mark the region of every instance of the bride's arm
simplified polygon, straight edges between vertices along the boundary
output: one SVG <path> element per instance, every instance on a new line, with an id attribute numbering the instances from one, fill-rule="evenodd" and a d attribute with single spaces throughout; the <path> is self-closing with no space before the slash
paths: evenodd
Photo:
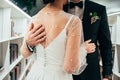
<path id="1" fill-rule="evenodd" d="M 66 45 L 66 51 L 64 65 L 64 69 L 66 72 L 71 74 L 72 72 L 73 74 L 78 67 L 79 65 L 79 58 L 78 60 L 79 52 L 80 45 L 81 35 L 81 30 L 82 24 L 79 18 L 75 16 L 73 22 L 72 20 L 72 24 L 70 26 L 67 34 L 68 34 Z"/>

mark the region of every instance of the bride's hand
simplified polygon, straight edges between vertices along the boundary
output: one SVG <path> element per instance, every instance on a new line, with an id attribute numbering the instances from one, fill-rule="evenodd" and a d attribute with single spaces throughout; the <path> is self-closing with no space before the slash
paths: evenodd
<path id="1" fill-rule="evenodd" d="M 88 40 L 84 42 L 85 50 L 86 48 L 87 53 L 90 53 L 88 54 L 95 52 L 95 49 L 96 47 L 94 43 L 91 43 L 91 40 Z"/>

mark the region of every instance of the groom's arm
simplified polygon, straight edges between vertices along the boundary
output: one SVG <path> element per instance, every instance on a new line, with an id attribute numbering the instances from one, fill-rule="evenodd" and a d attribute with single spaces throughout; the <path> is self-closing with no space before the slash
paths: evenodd
<path id="1" fill-rule="evenodd" d="M 101 18 L 101 22 L 99 28 L 98 36 L 100 47 L 99 45 L 100 50 L 101 58 L 102 56 L 103 70 L 103 77 L 107 77 L 105 76 L 112 74 L 112 52 L 111 48 L 112 50 L 112 45 L 110 37 L 110 33 L 108 23 L 106 11 L 106 8 L 104 7 L 102 7 L 102 12 L 101 10 L 102 13 Z"/>
<path id="2" fill-rule="evenodd" d="M 88 54 L 93 54 L 91 53 L 95 52 L 95 48 L 96 48 L 95 44 L 91 42 L 91 39 L 90 39 L 86 41 L 82 44 Z"/>
<path id="3" fill-rule="evenodd" d="M 36 45 L 43 42 L 45 39 L 44 35 L 45 37 L 45 31 L 43 26 L 41 25 L 37 25 L 39 26 L 34 27 L 34 25 L 32 22 L 29 26 L 25 36 L 24 39 L 23 43 L 21 47 L 21 52 L 24 57 L 29 57 L 27 56 L 31 55 L 32 51 L 33 52 Z"/>

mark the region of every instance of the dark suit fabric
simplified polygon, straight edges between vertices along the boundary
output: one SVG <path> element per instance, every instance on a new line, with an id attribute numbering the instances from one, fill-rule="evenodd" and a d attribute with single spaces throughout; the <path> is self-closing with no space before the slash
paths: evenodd
<path id="1" fill-rule="evenodd" d="M 88 54 L 87 57 L 87 61 L 88 65 L 84 72 L 82 74 L 78 75 L 73 75 L 74 80 L 101 80 L 100 72 L 99 57 L 101 54 L 103 65 L 103 70 L 102 72 L 103 76 L 108 75 L 112 73 L 112 52 L 111 50 L 112 46 L 110 38 L 110 33 L 108 23 L 107 17 L 106 10 L 105 6 L 101 5 L 91 1 L 87 0 L 86 0 L 85 4 L 85 8 L 83 18 L 82 20 L 83 24 L 84 38 L 85 40 L 92 39 L 92 42 L 96 44 L 96 51 L 92 54 Z M 91 24 L 91 18 L 93 17 L 89 15 L 92 13 L 97 13 L 97 16 L 100 18 L 95 21 L 95 22 Z M 66 4 L 64 7 L 65 12 L 68 8 Z"/>

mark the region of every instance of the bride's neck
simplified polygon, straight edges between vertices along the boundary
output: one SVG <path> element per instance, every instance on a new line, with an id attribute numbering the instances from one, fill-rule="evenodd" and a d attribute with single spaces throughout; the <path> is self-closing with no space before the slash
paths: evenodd
<path id="1" fill-rule="evenodd" d="M 63 10 L 63 7 L 64 3 L 60 0 L 56 0 L 52 3 L 47 4 L 47 8 L 48 7 L 52 9 L 59 10 Z"/>

